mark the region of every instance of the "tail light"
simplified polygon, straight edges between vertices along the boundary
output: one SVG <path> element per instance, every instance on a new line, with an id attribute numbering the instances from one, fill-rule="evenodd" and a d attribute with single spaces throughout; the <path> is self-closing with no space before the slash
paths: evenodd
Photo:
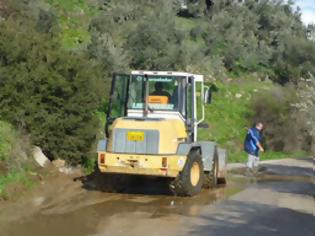
<path id="1" fill-rule="evenodd" d="M 99 156 L 99 160 L 100 164 L 105 164 L 105 153 L 101 153 Z"/>

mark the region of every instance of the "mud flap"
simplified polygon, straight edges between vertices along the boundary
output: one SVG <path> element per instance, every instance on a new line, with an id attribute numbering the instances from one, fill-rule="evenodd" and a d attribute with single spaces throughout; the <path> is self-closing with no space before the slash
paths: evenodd
<path id="1" fill-rule="evenodd" d="M 225 178 L 227 169 L 227 160 L 228 156 L 227 154 L 227 150 L 225 149 L 218 148 L 217 151 L 218 149 L 219 164 L 219 168 L 218 177 L 221 178 Z"/>

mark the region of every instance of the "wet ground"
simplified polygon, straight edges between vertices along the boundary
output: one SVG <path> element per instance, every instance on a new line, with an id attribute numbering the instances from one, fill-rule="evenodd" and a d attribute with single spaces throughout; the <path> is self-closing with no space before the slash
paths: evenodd
<path id="1" fill-rule="evenodd" d="M 54 173 L 44 181 L 42 185 L 17 202 L 4 205 L 0 211 L 0 236 L 28 236 L 45 235 L 49 236 L 88 235 L 94 236 L 109 235 L 242 235 L 314 235 L 315 227 L 313 214 L 315 210 L 314 199 L 314 192 L 313 163 L 311 158 L 300 160 L 286 160 L 263 164 L 267 168 L 261 173 L 253 177 L 244 177 L 244 169 L 240 168 L 231 170 L 228 177 L 228 184 L 215 189 L 203 190 L 201 194 L 191 198 L 174 197 L 167 190 L 167 181 L 163 179 L 136 178 L 128 182 L 129 187 L 118 191 L 121 193 L 112 193 L 99 185 L 98 181 L 90 177 L 66 176 Z"/>

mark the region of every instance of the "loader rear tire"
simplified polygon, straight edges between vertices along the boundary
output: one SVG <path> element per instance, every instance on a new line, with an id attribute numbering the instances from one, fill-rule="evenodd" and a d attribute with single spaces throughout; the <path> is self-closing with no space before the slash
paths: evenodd
<path id="1" fill-rule="evenodd" d="M 188 157 L 185 165 L 182 171 L 170 185 L 171 190 L 175 195 L 182 196 L 192 196 L 198 194 L 201 190 L 203 183 L 203 176 L 204 178 L 203 169 L 203 164 L 201 155 L 196 151 L 190 153 Z"/>
<path id="2" fill-rule="evenodd" d="M 212 166 L 212 170 L 210 172 L 204 173 L 204 179 L 203 188 L 215 188 L 217 186 L 218 182 L 218 177 L 219 165 L 217 152 L 215 152 L 215 153 Z"/>

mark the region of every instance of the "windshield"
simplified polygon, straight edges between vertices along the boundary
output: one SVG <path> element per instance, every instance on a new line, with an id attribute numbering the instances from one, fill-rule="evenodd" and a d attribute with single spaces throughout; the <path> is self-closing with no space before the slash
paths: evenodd
<path id="1" fill-rule="evenodd" d="M 182 77 L 166 76 L 148 76 L 148 101 L 149 109 L 156 110 L 178 111 L 179 94 L 179 90 L 182 82 L 183 82 Z M 132 75 L 129 88 L 129 92 L 128 109 L 143 109 L 145 105 L 145 75 Z"/>

